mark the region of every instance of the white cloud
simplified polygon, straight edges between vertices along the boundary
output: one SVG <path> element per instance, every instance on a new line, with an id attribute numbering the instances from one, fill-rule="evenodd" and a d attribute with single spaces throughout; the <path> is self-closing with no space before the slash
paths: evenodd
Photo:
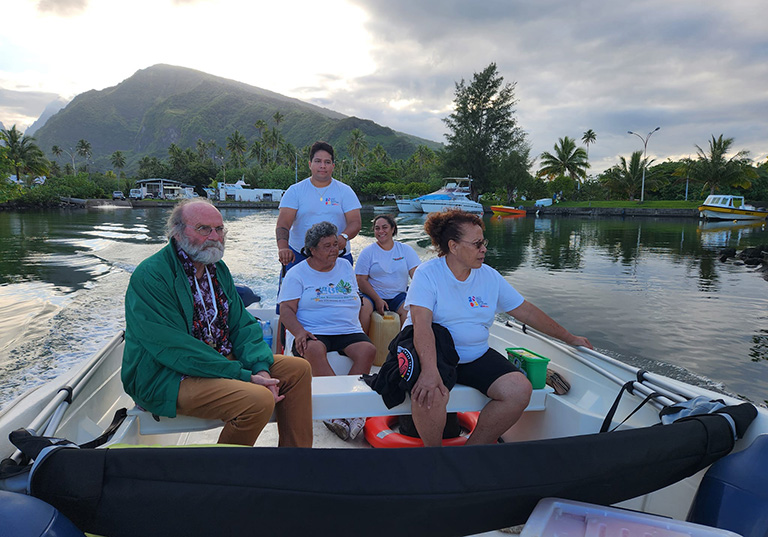
<path id="1" fill-rule="evenodd" d="M 534 156 L 551 149 L 557 139 L 566 135 L 578 139 L 587 128 L 597 132 L 597 142 L 588 149 L 596 173 L 643 145 L 625 131 L 647 132 L 661 126 L 648 145 L 649 155 L 659 160 L 695 153 L 694 144 L 704 145 L 712 134 L 736 138 L 734 148 L 752 150 L 752 156 L 764 159 L 768 151 L 768 93 L 768 42 L 760 14 L 766 11 L 761 0 L 732 0 L 727 3 L 702 3 L 698 0 L 623 2 L 544 0 L 535 3 L 518 0 L 419 0 L 329 0 L 321 5 L 308 1 L 256 2 L 245 0 L 136 0 L 130 3 L 78 0 L 10 1 L 3 12 L 15 23 L 0 30 L 0 89 L 60 94 L 68 98 L 79 92 L 115 85 L 139 70 L 158 63 L 184 66 L 265 88 L 426 138 L 444 142 L 444 119 L 451 110 L 455 84 L 495 61 L 506 82 L 517 82 L 519 124 L 529 133 Z M 20 28 L 35 28 L 34 37 L 20 40 L 15 33 Z M 0 99 L 0 120 L 9 123 L 4 104 Z"/>

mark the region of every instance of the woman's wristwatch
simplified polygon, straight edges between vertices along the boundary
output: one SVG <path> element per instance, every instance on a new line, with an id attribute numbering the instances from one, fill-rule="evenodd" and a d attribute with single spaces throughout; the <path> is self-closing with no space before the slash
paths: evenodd
<path id="1" fill-rule="evenodd" d="M 349 242 L 349 236 L 345 233 L 343 232 L 339 234 L 339 235 L 344 238 L 346 242 Z"/>

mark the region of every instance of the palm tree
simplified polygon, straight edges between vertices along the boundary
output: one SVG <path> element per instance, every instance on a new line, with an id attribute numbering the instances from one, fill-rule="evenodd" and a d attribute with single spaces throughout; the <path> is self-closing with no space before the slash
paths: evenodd
<path id="1" fill-rule="evenodd" d="M 55 157 L 59 158 L 62 153 L 66 153 L 71 159 L 72 163 L 72 170 L 76 169 L 75 168 L 75 152 L 60 148 L 58 145 L 54 145 L 51 150 Z"/>
<path id="2" fill-rule="evenodd" d="M 620 163 L 607 171 L 603 176 L 602 180 L 610 191 L 614 192 L 630 200 L 634 199 L 638 191 L 641 187 L 643 171 L 649 164 L 648 160 L 642 158 L 643 152 L 639 150 L 632 153 L 629 163 L 622 155 Z"/>
<path id="3" fill-rule="evenodd" d="M 697 144 L 698 159 L 693 164 L 691 170 L 691 178 L 702 183 L 706 187 L 710 187 L 710 195 L 723 188 L 729 186 L 747 188 L 751 186 L 750 178 L 758 177 L 755 171 L 751 168 L 748 156 L 749 152 L 744 150 L 738 152 L 730 158 L 726 158 L 727 153 L 731 150 L 734 140 L 733 138 L 724 139 L 722 134 L 716 139 L 713 134 L 709 144 L 709 152 L 707 153 Z"/>
<path id="4" fill-rule="evenodd" d="M 379 143 L 369 152 L 369 156 L 372 162 L 377 162 L 383 164 L 389 164 L 391 160 L 385 148 Z"/>
<path id="5" fill-rule="evenodd" d="M 355 174 L 358 174 L 358 165 L 360 160 L 365 154 L 367 150 L 367 142 L 365 139 L 365 135 L 360 129 L 356 128 L 351 131 L 349 140 L 347 144 L 347 150 L 352 157 L 355 165 Z"/>
<path id="6" fill-rule="evenodd" d="M 48 173 L 49 164 L 42 151 L 35 142 L 35 138 L 23 135 L 14 124 L 9 131 L 5 129 L 0 130 L 0 140 L 4 141 L 6 146 L 6 156 L 10 162 L 10 166 L 19 181 L 23 180 L 30 186 L 35 176 L 44 175 Z"/>
<path id="7" fill-rule="evenodd" d="M 582 140 L 586 147 L 587 157 L 588 158 L 589 145 L 596 141 L 596 133 L 591 129 L 589 129 L 583 133 Z"/>
<path id="8" fill-rule="evenodd" d="M 238 167 L 243 167 L 243 157 L 248 147 L 247 139 L 237 130 L 235 130 L 232 135 L 227 138 L 226 143 L 226 147 L 232 155 L 232 157 Z"/>
<path id="9" fill-rule="evenodd" d="M 416 150 L 412 157 L 417 166 L 421 172 L 425 166 L 427 166 L 433 162 L 435 158 L 435 153 L 428 147 L 424 145 L 419 145 Z"/>
<path id="10" fill-rule="evenodd" d="M 272 118 L 275 123 L 275 127 L 273 133 L 274 137 L 273 135 L 274 148 L 273 146 L 274 151 L 273 160 L 275 163 L 277 161 L 277 157 L 278 151 L 282 137 L 279 130 L 280 123 L 285 119 L 285 115 L 282 114 L 278 111 L 276 111 Z"/>
<path id="11" fill-rule="evenodd" d="M 254 127 L 256 128 L 259 133 L 260 138 L 261 142 L 263 142 L 264 137 L 264 133 L 268 128 L 268 124 L 263 119 L 259 119 L 254 123 Z M 259 167 L 262 163 L 262 149 L 264 144 L 259 142 L 258 148 L 259 152 L 258 157 Z M 255 149 L 255 143 L 254 146 Z"/>
<path id="12" fill-rule="evenodd" d="M 126 165 L 126 160 L 124 156 L 120 150 L 117 150 L 111 155 L 110 160 L 113 166 L 119 170 L 116 174 L 117 178 L 117 190 L 120 190 L 119 185 L 119 178 L 120 170 Z"/>
<path id="13" fill-rule="evenodd" d="M 538 171 L 542 175 L 546 175 L 552 178 L 560 176 L 569 176 L 575 181 L 579 181 L 586 177 L 586 169 L 590 167 L 587 157 L 586 151 L 582 148 L 577 148 L 574 140 L 566 136 L 559 139 L 558 144 L 554 145 L 555 155 L 548 152 L 542 153 L 541 158 L 542 168 Z"/>
<path id="14" fill-rule="evenodd" d="M 88 161 L 92 154 L 92 148 L 90 143 L 84 139 L 80 139 L 77 143 L 75 149 L 76 153 L 80 156 L 85 157 L 85 161 L 86 173 L 88 170 Z"/>

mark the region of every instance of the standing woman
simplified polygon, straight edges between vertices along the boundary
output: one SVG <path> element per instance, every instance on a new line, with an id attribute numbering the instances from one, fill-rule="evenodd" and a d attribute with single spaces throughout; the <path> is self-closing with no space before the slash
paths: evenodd
<path id="1" fill-rule="evenodd" d="M 390 214 L 375 216 L 373 223 L 373 229 L 376 242 L 363 249 L 358 258 L 355 270 L 358 285 L 362 294 L 362 303 L 360 313 L 360 320 L 363 330 L 368 334 L 371 320 L 371 315 L 374 310 L 383 315 L 385 311 L 396 312 L 400 317 L 400 326 L 405 322 L 407 315 L 404 305 L 409 279 L 413 274 L 420 262 L 418 255 L 412 247 L 394 240 L 397 233 L 397 224 Z"/>
<path id="2" fill-rule="evenodd" d="M 361 328 L 359 321 L 360 300 L 352 266 L 347 262 L 338 260 L 339 247 L 336 226 L 328 222 L 321 222 L 311 227 L 306 234 L 304 252 L 306 259 L 286 274 L 278 299 L 280 306 L 280 321 L 294 337 L 292 354 L 303 357 L 310 363 L 313 376 L 336 376 L 328 361 L 327 353 L 333 351 L 342 353 L 351 359 L 353 363 L 348 375 L 369 374 L 376 354 L 376 348 Z M 366 419 L 357 418 L 326 420 L 325 425 L 343 439 L 355 438 L 363 428 Z"/>
<path id="3" fill-rule="evenodd" d="M 312 225 L 325 221 L 332 223 L 340 230 L 337 237 L 340 250 L 346 250 L 345 259 L 353 263 L 349 241 L 357 235 L 361 228 L 360 202 L 351 187 L 333 178 L 332 174 L 335 166 L 333 146 L 325 142 L 319 141 L 311 146 L 309 165 L 311 176 L 289 187 L 281 199 L 276 227 L 276 237 L 280 262 L 287 270 L 306 258 L 301 253 L 306 233 Z"/>
<path id="4" fill-rule="evenodd" d="M 593 348 L 586 338 L 573 335 L 538 308 L 524 299 L 497 271 L 484 263 L 488 242 L 484 237 L 484 223 L 478 216 L 459 210 L 430 214 L 424 227 L 440 256 L 423 263 L 415 273 L 405 301 L 410 314 L 407 323 L 413 325 L 413 341 L 422 370 L 411 391 L 413 421 L 425 446 L 441 446 L 449 393 L 438 370 L 435 336 L 432 327 L 433 322 L 443 326 L 450 332 L 459 360 L 456 370 L 456 382 L 474 387 L 491 399 L 480 413 L 477 425 L 466 445 L 493 443 L 520 418 L 529 401 L 532 388 L 525 376 L 497 351 L 488 347 L 489 331 L 497 312 L 506 312 L 532 328 L 572 345 Z"/>

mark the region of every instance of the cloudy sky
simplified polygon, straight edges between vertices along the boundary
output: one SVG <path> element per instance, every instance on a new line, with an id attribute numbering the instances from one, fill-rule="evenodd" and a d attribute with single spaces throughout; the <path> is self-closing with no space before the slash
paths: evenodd
<path id="1" fill-rule="evenodd" d="M 138 70 L 160 63 L 187 67 L 254 85 L 437 141 L 444 141 L 444 119 L 451 111 L 456 83 L 495 62 L 506 82 L 516 82 L 517 118 L 528 135 L 534 156 L 551 149 L 561 136 L 579 139 L 588 128 L 594 130 L 598 140 L 588 149 L 595 174 L 644 146 L 628 129 L 644 135 L 661 126 L 648 142 L 648 155 L 658 161 L 696 155 L 695 144 L 706 148 L 711 135 L 735 138 L 734 149 L 746 149 L 758 163 L 768 158 L 768 4 L 763 0 L 731 0 L 724 2 L 701 0 L 333 0 L 260 0 L 11 0 L 4 2 L 0 38 L 0 123 L 27 128 L 58 95 L 68 99 L 84 91 L 114 86 Z"/>

